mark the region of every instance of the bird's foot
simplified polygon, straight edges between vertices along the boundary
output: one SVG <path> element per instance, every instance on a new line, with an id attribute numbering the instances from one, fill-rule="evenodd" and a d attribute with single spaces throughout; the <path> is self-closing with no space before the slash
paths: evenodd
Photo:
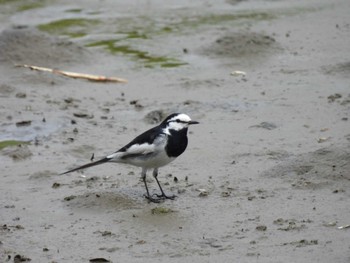
<path id="1" fill-rule="evenodd" d="M 168 199 L 173 200 L 178 196 L 174 195 L 169 196 L 164 193 L 160 194 L 161 195 L 156 194 L 156 196 L 160 199 Z"/>
<path id="2" fill-rule="evenodd" d="M 159 203 L 163 200 L 159 198 L 154 198 L 150 196 L 145 195 L 145 198 L 149 200 L 149 202 L 158 203 Z"/>

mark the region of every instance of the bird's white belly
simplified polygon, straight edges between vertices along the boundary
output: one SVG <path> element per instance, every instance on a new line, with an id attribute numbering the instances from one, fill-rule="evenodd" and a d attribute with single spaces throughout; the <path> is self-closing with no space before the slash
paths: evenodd
<path id="1" fill-rule="evenodd" d="M 126 162 L 127 163 L 137 166 L 147 168 L 158 168 L 166 165 L 175 159 L 176 158 L 169 158 L 164 150 L 155 154 L 153 154 L 146 156 L 141 156 L 128 158 Z"/>

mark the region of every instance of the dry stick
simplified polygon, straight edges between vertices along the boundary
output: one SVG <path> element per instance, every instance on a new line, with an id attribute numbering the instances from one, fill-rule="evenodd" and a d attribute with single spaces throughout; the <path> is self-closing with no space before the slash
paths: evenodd
<path id="1" fill-rule="evenodd" d="M 86 79 L 91 81 L 104 82 L 112 82 L 127 83 L 127 80 L 125 79 L 120 78 L 116 77 L 110 77 L 95 75 L 79 73 L 64 71 L 42 67 L 24 64 L 22 65 L 16 65 L 16 67 L 24 67 L 33 70 L 48 72 L 55 74 L 57 74 L 73 78 L 77 78 Z"/>

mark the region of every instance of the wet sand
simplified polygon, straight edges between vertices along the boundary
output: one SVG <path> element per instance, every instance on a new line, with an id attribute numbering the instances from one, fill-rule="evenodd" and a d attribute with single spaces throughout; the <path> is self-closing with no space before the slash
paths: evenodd
<path id="1" fill-rule="evenodd" d="M 27 258 L 34 262 L 86 262 L 98 258 L 119 262 L 346 262 L 350 261 L 350 209 L 349 205 L 350 173 L 350 132 L 349 117 L 350 101 L 349 2 L 344 0 L 330 1 L 205 1 L 166 3 L 159 1 L 138 1 L 132 4 L 121 1 L 71 1 L 58 0 L 32 4 L 22 1 L 0 1 L 0 122 L 0 158 L 2 170 L 0 176 L 0 262 L 18 262 Z M 113 152 L 172 112 L 185 112 L 201 124 L 190 129 L 188 150 L 169 166 L 161 168 L 159 177 L 167 193 L 175 193 L 179 198 L 158 204 L 148 203 L 143 196 L 145 192 L 138 167 L 108 164 L 67 175 L 58 175 L 66 170 L 89 161 L 92 154 L 97 158 Z M 13 67 L 17 64 L 28 64 L 79 72 L 127 78 L 128 84 L 97 83 Z M 158 193 L 157 185 L 150 174 L 148 180 L 152 193 Z M 29 142 L 5 147 L 20 141 Z"/>

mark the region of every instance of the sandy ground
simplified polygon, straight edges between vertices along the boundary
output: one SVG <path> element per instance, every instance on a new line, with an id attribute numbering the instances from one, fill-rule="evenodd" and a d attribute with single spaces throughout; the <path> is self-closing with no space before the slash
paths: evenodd
<path id="1" fill-rule="evenodd" d="M 31 143 L 0 149 L 0 262 L 15 262 L 29 258 L 33 262 L 87 262 L 97 258 L 118 262 L 350 262 L 350 256 L 350 191 L 350 127 L 349 123 L 350 95 L 350 4 L 349 0 L 273 1 L 175 1 L 74 1 L 57 0 L 37 1 L 0 1 L 0 142 L 14 139 Z M 139 177 L 140 169 L 124 165 L 106 165 L 62 176 L 57 174 L 88 161 L 94 152 L 95 159 L 120 148 L 141 132 L 149 128 L 166 115 L 173 112 L 185 112 L 202 124 L 191 128 L 188 149 L 179 159 L 160 170 L 160 179 L 166 191 L 178 195 L 178 199 L 157 204 L 148 203 L 143 196 L 145 191 Z M 24 63 L 81 72 L 123 77 L 129 80 L 129 84 L 112 84 L 96 83 L 13 67 Z M 149 176 L 152 193 L 158 190 L 153 179 Z M 245 76 L 230 73 L 237 70 L 246 72 Z M 208 195 L 201 195 L 199 189 L 204 189 Z"/>

